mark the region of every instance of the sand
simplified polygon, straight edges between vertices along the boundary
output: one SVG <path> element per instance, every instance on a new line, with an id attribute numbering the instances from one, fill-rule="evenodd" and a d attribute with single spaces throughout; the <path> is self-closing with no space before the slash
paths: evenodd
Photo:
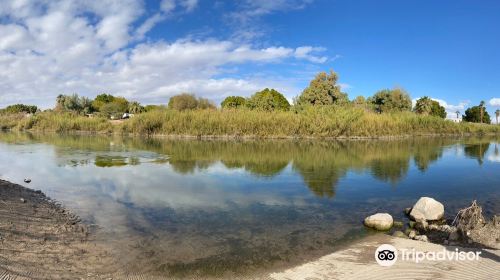
<path id="1" fill-rule="evenodd" d="M 346 249 L 324 256 L 317 260 L 280 272 L 270 274 L 268 278 L 277 280 L 292 279 L 415 279 L 500 279 L 500 251 L 491 249 L 471 249 L 446 246 L 401 238 L 380 234 L 366 239 L 350 246 Z M 418 263 L 411 261 L 399 259 L 393 266 L 387 267 L 380 266 L 375 260 L 374 253 L 377 247 L 382 244 L 390 244 L 399 250 L 404 249 L 410 250 L 414 248 L 419 251 L 428 252 L 438 252 L 444 250 L 453 251 L 457 248 L 464 251 L 481 251 L 478 261 L 425 261 Z"/>

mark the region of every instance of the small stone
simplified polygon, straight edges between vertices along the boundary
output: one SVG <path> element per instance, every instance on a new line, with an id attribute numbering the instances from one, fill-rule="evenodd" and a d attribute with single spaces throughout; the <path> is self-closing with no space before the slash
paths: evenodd
<path id="1" fill-rule="evenodd" d="M 419 241 L 428 242 L 429 242 L 428 237 L 425 235 L 416 235 L 414 239 Z"/>
<path id="2" fill-rule="evenodd" d="M 451 241 L 457 241 L 459 238 L 460 237 L 458 231 L 454 231 L 450 233 L 448 237 L 448 240 Z"/>
<path id="3" fill-rule="evenodd" d="M 409 238 L 414 239 L 416 236 L 417 235 L 415 230 L 410 230 L 409 234 L 408 235 Z"/>
<path id="4" fill-rule="evenodd" d="M 20 198 L 20 200 L 22 203 L 26 203 L 26 200 L 24 198 Z"/>
<path id="5" fill-rule="evenodd" d="M 395 231 L 392 235 L 392 236 L 402 238 L 407 238 L 407 236 L 401 231 Z"/>
<path id="6" fill-rule="evenodd" d="M 388 230 L 392 227 L 393 223 L 393 219 L 391 215 L 387 213 L 378 213 L 365 218 L 364 222 L 365 226 L 376 229 L 377 230 L 383 231 Z"/>
<path id="7" fill-rule="evenodd" d="M 404 223 L 400 221 L 394 221 L 393 226 L 395 227 L 402 228 L 404 225 Z"/>
<path id="8" fill-rule="evenodd" d="M 424 219 L 420 219 L 416 221 L 415 228 L 420 231 L 420 230 L 422 231 L 426 231 L 428 228 L 428 224 L 426 220 Z"/>
<path id="9" fill-rule="evenodd" d="M 433 224 L 429 225 L 428 229 L 431 230 L 441 230 L 441 227 L 437 225 Z"/>

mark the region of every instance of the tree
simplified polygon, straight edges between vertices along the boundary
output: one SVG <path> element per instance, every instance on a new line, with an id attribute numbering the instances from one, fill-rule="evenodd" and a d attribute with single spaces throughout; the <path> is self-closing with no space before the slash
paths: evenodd
<path id="1" fill-rule="evenodd" d="M 487 111 L 485 111 L 482 107 L 481 109 L 481 104 L 478 106 L 474 106 L 470 108 L 469 108 L 465 111 L 465 115 L 463 117 L 463 121 L 469 122 L 482 123 L 491 123 L 490 117 Z"/>
<path id="2" fill-rule="evenodd" d="M 484 101 L 480 101 L 480 106 L 479 104 L 480 110 L 480 122 L 483 123 L 484 115 L 484 107 L 485 103 Z"/>
<path id="3" fill-rule="evenodd" d="M 55 111 L 70 111 L 80 113 L 92 113 L 93 109 L 92 103 L 89 98 L 82 96 L 81 97 L 76 94 L 70 95 L 58 95 L 56 99 L 56 106 Z"/>
<path id="4" fill-rule="evenodd" d="M 332 69 L 328 75 L 326 72 L 321 72 L 311 81 L 309 85 L 302 93 L 297 100 L 297 104 L 304 105 L 306 104 L 317 105 L 347 104 L 349 100 L 346 93 L 341 92 L 341 87 L 337 84 L 338 76 Z"/>
<path id="5" fill-rule="evenodd" d="M 130 101 L 128 108 L 128 112 L 133 114 L 137 114 L 141 113 L 145 111 L 145 108 L 142 106 L 141 106 L 139 102 L 135 101 L 131 102 Z"/>
<path id="6" fill-rule="evenodd" d="M 446 110 L 444 107 L 439 104 L 440 103 L 432 99 L 432 106 L 430 115 L 438 117 L 445 119 L 447 115 Z"/>
<path id="7" fill-rule="evenodd" d="M 181 111 L 183 110 L 206 109 L 214 109 L 216 108 L 215 104 L 211 101 L 205 98 L 197 98 L 192 94 L 185 93 L 171 97 L 168 104 L 168 108 L 177 110 Z"/>
<path id="8" fill-rule="evenodd" d="M 424 96 L 416 101 L 416 104 L 414 110 L 417 114 L 429 115 L 431 114 L 432 106 L 432 102 L 433 100 L 426 96 Z"/>
<path id="9" fill-rule="evenodd" d="M 3 113 L 7 113 L 11 114 L 20 113 L 34 114 L 38 109 L 37 106 L 33 105 L 16 104 L 14 105 L 10 105 L 0 111 Z"/>
<path id="10" fill-rule="evenodd" d="M 200 98 L 202 97 L 198 98 L 198 102 L 197 109 L 216 109 L 216 105 L 210 100 L 205 98 Z"/>
<path id="11" fill-rule="evenodd" d="M 499 121 L 498 120 L 500 116 L 500 109 L 497 109 L 495 112 L 497 126 L 499 123 Z"/>
<path id="12" fill-rule="evenodd" d="M 259 92 L 257 92 L 248 99 L 246 103 L 247 107 L 251 109 L 255 109 L 267 111 L 272 111 L 276 110 L 287 111 L 290 109 L 290 105 L 288 101 L 282 94 L 275 90 L 267 88 Z"/>
<path id="13" fill-rule="evenodd" d="M 353 103 L 354 104 L 359 106 L 366 105 L 366 100 L 364 96 L 358 96 L 352 101 Z"/>
<path id="14" fill-rule="evenodd" d="M 376 111 L 380 113 L 388 112 L 401 111 L 410 111 L 412 107 L 411 99 L 407 92 L 400 88 L 395 88 L 393 89 L 386 89 L 379 91 L 373 96 L 368 99 L 368 103 L 370 103 L 374 106 Z"/>
<path id="15" fill-rule="evenodd" d="M 110 103 L 114 101 L 115 97 L 109 94 L 107 94 L 103 93 L 96 96 L 92 103 L 93 108 L 97 111 L 101 111 L 102 106 L 103 106 L 108 103 Z"/>
<path id="16" fill-rule="evenodd" d="M 192 94 L 184 93 L 179 95 L 173 96 L 169 99 L 168 107 L 169 109 L 182 110 L 192 110 L 197 108 L 198 103 L 196 97 Z"/>
<path id="17" fill-rule="evenodd" d="M 244 97 L 236 96 L 227 96 L 221 103 L 221 107 L 224 109 L 230 109 L 230 108 L 234 109 L 241 108 L 245 106 L 246 100 Z"/>

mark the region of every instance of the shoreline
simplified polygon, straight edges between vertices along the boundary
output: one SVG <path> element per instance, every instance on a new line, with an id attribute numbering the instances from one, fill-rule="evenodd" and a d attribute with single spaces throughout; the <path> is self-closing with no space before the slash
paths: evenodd
<path id="1" fill-rule="evenodd" d="M 153 138 L 157 139 L 190 140 L 312 140 L 335 141 L 354 141 L 377 140 L 401 140 L 413 138 L 451 138 L 474 137 L 500 137 L 500 133 L 426 133 L 422 133 L 395 135 L 379 136 L 340 136 L 336 137 L 308 136 L 268 136 L 246 135 L 188 135 L 166 134 L 148 134 L 126 133 L 112 132 L 76 130 L 60 132 L 53 130 L 24 130 L 2 129 L 0 131 L 4 133 L 17 133 L 40 134 L 46 134 L 96 136 L 118 136 L 134 138 Z"/>
<path id="2" fill-rule="evenodd" d="M 145 273 L 137 274 L 130 274 L 125 267 L 120 267 L 112 248 L 96 239 L 95 229 L 87 225 L 57 202 L 47 197 L 40 191 L 34 190 L 0 179 L 0 275 L 0 279 L 138 279 L 165 279 L 157 275 Z M 500 250 L 488 249 L 476 249 L 442 245 L 394 237 L 383 233 L 376 233 L 342 245 L 334 252 L 301 264 L 279 267 L 254 275 L 241 275 L 240 279 L 363 279 L 367 278 L 374 279 L 398 278 L 398 274 L 411 278 L 468 279 L 471 275 L 486 279 L 493 279 L 500 275 Z M 415 248 L 420 251 L 455 250 L 481 250 L 483 256 L 479 263 L 470 263 L 448 261 L 442 262 L 425 262 L 417 264 L 407 261 L 398 263 L 392 267 L 381 267 L 375 262 L 374 255 L 375 249 L 382 244 L 391 244 L 398 248 Z"/>
<path id="3" fill-rule="evenodd" d="M 94 279 L 102 279 L 102 276 L 110 273 L 113 265 L 109 250 L 102 243 L 95 241 L 92 227 L 81 222 L 79 218 L 55 201 L 50 199 L 40 191 L 30 189 L 4 180 L 0 180 L 0 279 L 73 279 L 77 278 Z"/>

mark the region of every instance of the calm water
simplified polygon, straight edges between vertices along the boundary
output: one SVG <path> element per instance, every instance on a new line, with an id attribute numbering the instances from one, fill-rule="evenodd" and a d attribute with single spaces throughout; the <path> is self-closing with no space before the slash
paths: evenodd
<path id="1" fill-rule="evenodd" d="M 25 177 L 32 178 L 31 188 L 40 189 L 78 214 L 87 222 L 101 228 L 101 238 L 113 246 L 116 253 L 123 256 L 120 261 L 130 269 L 177 276 L 206 275 L 214 276 L 253 273 L 287 266 L 334 251 L 340 245 L 371 233 L 362 227 L 362 218 L 375 212 L 386 211 L 403 221 L 402 209 L 412 205 L 421 196 L 430 196 L 444 202 L 448 218 L 474 199 L 478 199 L 488 216 L 500 212 L 500 140 L 492 138 L 474 138 L 456 139 L 428 138 L 397 141 L 205 141 L 125 138 L 115 137 L 38 135 L 2 133 L 0 137 L 0 178 L 22 184 Z"/>

